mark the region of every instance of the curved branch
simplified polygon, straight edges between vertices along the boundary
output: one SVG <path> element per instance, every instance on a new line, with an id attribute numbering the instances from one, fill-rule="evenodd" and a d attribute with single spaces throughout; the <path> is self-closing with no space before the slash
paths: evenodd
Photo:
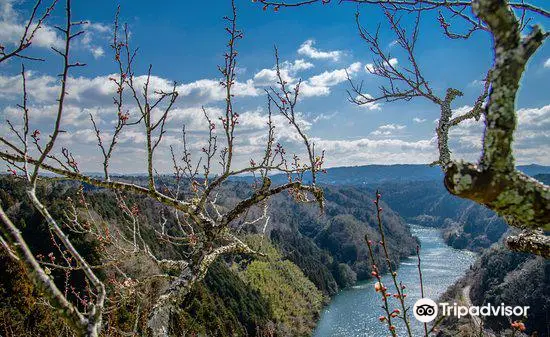
<path id="1" fill-rule="evenodd" d="M 248 209 L 269 197 L 287 190 L 294 189 L 311 193 L 315 198 L 322 211 L 324 208 L 323 192 L 321 188 L 315 186 L 303 185 L 297 181 L 292 182 L 270 189 L 271 180 L 265 176 L 262 188 L 254 193 L 252 196 L 240 202 L 230 211 L 222 217 L 221 224 L 226 225 L 237 218 Z"/>
<path id="2" fill-rule="evenodd" d="M 373 4 L 387 6 L 399 10 L 412 12 L 432 10 L 439 8 L 450 8 L 471 6 L 472 1 L 466 0 L 341 0 L 338 2 L 350 2 L 362 4 Z M 266 9 L 270 6 L 274 8 L 285 7 L 296 7 L 318 3 L 327 4 L 331 2 L 331 0 L 309 0 L 289 2 L 283 1 L 276 1 L 260 0 L 259 2 L 264 5 L 264 9 Z M 519 10 L 524 10 L 541 15 L 548 18 L 550 17 L 550 12 L 540 7 L 522 1 L 520 2 L 507 3 L 511 8 Z"/>
<path id="3" fill-rule="evenodd" d="M 550 187 L 516 170 L 509 172 L 503 172 L 490 168 L 482 168 L 477 164 L 458 162 L 452 162 L 446 168 L 444 183 L 446 187 L 452 194 L 475 201 L 486 206 L 505 218 L 510 225 L 533 229 L 542 228 L 550 231 Z"/>
<path id="4" fill-rule="evenodd" d="M 43 59 L 21 55 L 22 52 L 31 46 L 34 37 L 38 30 L 42 28 L 43 22 L 46 20 L 53 10 L 58 0 L 53 0 L 51 4 L 36 21 L 38 8 L 41 4 L 43 0 L 38 0 L 34 6 L 29 19 L 25 27 L 22 35 L 17 46 L 12 51 L 6 52 L 5 47 L 0 44 L 0 63 L 8 60 L 13 57 L 38 61 L 44 61 Z"/>
<path id="5" fill-rule="evenodd" d="M 94 186 L 114 190 L 125 191 L 147 196 L 148 196 L 164 204 L 175 208 L 183 212 L 188 213 L 192 212 L 193 206 L 189 203 L 169 197 L 157 191 L 152 191 L 145 187 L 138 185 L 123 182 L 102 180 L 86 176 L 80 173 L 54 167 L 45 163 L 41 163 L 40 167 L 52 173 L 60 175 L 68 180 L 79 181 Z M 24 162 L 24 157 L 14 155 L 0 151 L 0 158 L 6 160 L 10 160 L 14 162 Z M 37 165 L 38 161 L 32 158 L 27 158 L 27 161 L 32 164 Z"/>
<path id="6" fill-rule="evenodd" d="M 51 301 L 53 307 L 57 309 L 66 323 L 77 331 L 86 331 L 87 323 L 86 319 L 65 297 L 55 284 L 55 283 L 45 272 L 33 255 L 17 227 L 12 222 L 4 211 L 0 205 L 0 218 L 3 225 L 0 229 L 11 245 L 11 249 L 21 261 L 32 281 L 39 290 L 43 294 Z"/>
<path id="7" fill-rule="evenodd" d="M 548 35 L 538 27 L 534 28 L 530 35 L 523 38 L 520 35 L 520 24 L 504 0 L 478 0 L 473 2 L 474 9 L 481 19 L 485 21 L 494 36 L 495 63 L 491 76 L 491 89 L 485 115 L 485 129 L 483 143 L 483 152 L 479 164 L 456 162 L 451 163 L 446 167 L 445 185 L 450 192 L 458 196 L 470 199 L 485 205 L 505 217 L 508 223 L 517 227 L 550 230 L 550 187 L 516 170 L 512 146 L 517 117 L 515 106 L 516 96 L 526 63 Z"/>

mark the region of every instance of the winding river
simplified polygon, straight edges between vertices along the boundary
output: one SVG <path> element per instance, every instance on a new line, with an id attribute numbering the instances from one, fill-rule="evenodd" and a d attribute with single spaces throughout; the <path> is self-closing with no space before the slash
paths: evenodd
<path id="1" fill-rule="evenodd" d="M 380 295 L 374 291 L 374 279 L 359 284 L 349 289 L 344 290 L 337 294 L 323 311 L 314 334 L 315 337 L 354 337 L 358 336 L 371 337 L 379 337 L 388 335 L 387 327 L 378 321 L 378 317 L 382 314 Z M 435 300 L 451 285 L 464 274 L 476 258 L 476 254 L 466 251 L 453 249 L 443 242 L 438 229 L 431 228 L 414 225 L 410 225 L 411 231 L 421 241 L 421 255 L 424 284 L 425 296 Z M 420 289 L 417 266 L 417 257 L 413 256 L 402 261 L 398 270 L 398 277 L 407 287 L 407 303 L 412 307 L 415 301 L 420 298 Z M 405 331 L 403 325 L 400 320 L 396 325 L 398 335 L 402 336 Z M 416 330 L 422 328 L 415 319 L 411 312 L 413 326 Z M 390 302 L 393 308 L 399 308 L 398 300 L 392 298 Z M 387 274 L 383 279 L 383 283 L 388 285 L 393 283 Z M 394 292 L 392 288 L 388 286 L 390 292 Z"/>

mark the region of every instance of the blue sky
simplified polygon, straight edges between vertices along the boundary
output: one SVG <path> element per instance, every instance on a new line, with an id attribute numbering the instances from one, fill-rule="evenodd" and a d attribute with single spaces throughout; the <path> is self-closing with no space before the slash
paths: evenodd
<path id="1" fill-rule="evenodd" d="M 304 126 L 318 148 L 326 149 L 326 166 L 407 163 L 428 163 L 435 158 L 434 130 L 438 112 L 437 106 L 421 98 L 406 102 L 382 103 L 365 107 L 353 105 L 347 101 L 345 69 L 358 81 L 363 80 L 365 93 L 376 96 L 381 81 L 364 69 L 374 59 L 367 45 L 359 39 L 353 15 L 358 8 L 365 27 L 371 30 L 381 23 L 381 39 L 396 59 L 398 66 L 407 62 L 405 55 L 391 42 L 396 39 L 388 28 L 382 12 L 377 7 L 348 4 L 313 5 L 301 8 L 262 11 L 261 6 L 248 0 L 237 0 L 239 26 L 245 33 L 238 45 L 239 86 L 234 106 L 241 112 L 242 124 L 238 132 L 237 166 L 242 166 L 261 154 L 265 132 L 265 96 L 262 91 L 269 83 L 274 63 L 273 46 L 277 45 L 289 82 L 302 78 L 307 86 L 297 108 Z M 151 62 L 153 73 L 160 88 L 173 81 L 180 83 L 180 95 L 172 118 L 166 145 L 176 144 L 181 123 L 188 125 L 193 149 L 198 153 L 204 142 L 204 124 L 200 107 L 205 106 L 215 118 L 222 103 L 216 83 L 219 76 L 216 66 L 222 62 L 226 39 L 222 17 L 231 13 L 229 0 L 162 2 L 123 0 L 121 4 L 121 20 L 130 26 L 132 46 L 139 48 L 135 75 L 143 75 Z M 116 2 L 101 0 L 97 1 L 73 1 L 74 18 L 89 21 L 84 38 L 75 44 L 73 58 L 88 65 L 73 71 L 63 138 L 60 144 L 69 147 L 86 170 L 99 170 L 101 159 L 88 116 L 90 112 L 99 120 L 101 130 L 108 134 L 114 115 L 108 75 L 117 71 L 109 45 Z M 449 87 L 460 89 L 466 94 L 453 104 L 457 114 L 467 111 L 481 91 L 480 81 L 491 64 L 490 38 L 486 32 L 477 32 L 468 40 L 450 40 L 444 37 L 434 13 L 423 16 L 416 56 L 425 77 L 440 96 Z M 516 145 L 518 163 L 550 164 L 550 48 L 547 43 L 541 47 L 528 65 L 517 106 L 520 121 Z M 62 6 L 58 6 L 35 44 L 27 54 L 46 58 L 46 62 L 24 62 L 28 71 L 32 125 L 45 134 L 50 128 L 57 84 L 55 76 L 59 71 L 59 60 L 47 47 L 61 40 L 51 27 L 62 19 Z M 14 106 L 20 101 L 20 60 L 16 59 L 0 66 L 0 115 L 17 124 L 22 116 Z M 143 132 L 136 127 L 122 138 L 113 162 L 113 171 L 122 172 L 144 171 Z M 0 44 L 11 45 L 33 3 L 29 1 L 0 0 Z M 478 155 L 482 131 L 480 122 L 471 121 L 451 132 L 454 158 L 476 159 Z M 294 134 L 280 118 L 277 139 L 291 151 L 303 155 L 303 151 Z M 165 150 L 157 154 L 157 170 L 168 173 L 170 164 Z M 548 19 L 533 18 L 548 29 Z M 549 8 L 549 4 L 541 0 L 533 3 Z M 1 134 L 10 134 L 4 124 Z M 405 26 L 412 22 L 404 17 Z"/>

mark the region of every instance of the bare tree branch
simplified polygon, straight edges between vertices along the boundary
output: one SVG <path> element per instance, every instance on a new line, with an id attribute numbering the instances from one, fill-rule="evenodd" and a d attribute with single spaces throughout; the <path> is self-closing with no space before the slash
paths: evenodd
<path id="1" fill-rule="evenodd" d="M 6 51 L 6 46 L 0 43 L 0 63 L 6 61 L 12 57 L 16 57 L 30 60 L 43 61 L 43 59 L 22 55 L 24 54 L 21 53 L 31 46 L 32 41 L 36 34 L 42 27 L 44 22 L 49 16 L 53 10 L 58 0 L 53 0 L 50 6 L 46 8 L 42 14 L 38 16 L 38 10 L 43 0 L 37 0 L 33 8 L 30 16 L 26 24 L 22 35 L 19 40 L 19 42 L 14 49 L 10 51 Z"/>
<path id="2" fill-rule="evenodd" d="M 445 184 L 451 193 L 482 203 L 503 216 L 510 224 L 533 229 L 539 228 L 550 229 L 550 192 L 549 187 L 529 177 L 515 169 L 515 161 L 512 151 L 513 137 L 517 121 L 515 102 L 520 80 L 529 58 L 544 41 L 549 33 L 543 33 L 540 27 L 535 27 L 530 35 L 521 38 L 518 20 L 502 0 L 474 0 L 474 8 L 480 17 L 486 22 L 494 36 L 495 64 L 491 74 L 491 88 L 485 114 L 485 130 L 483 142 L 483 151 L 479 164 L 456 162 L 449 164 L 446 170 Z"/>
<path id="3" fill-rule="evenodd" d="M 164 182 L 155 169 L 155 151 L 163 147 L 170 113 L 178 97 L 176 82 L 171 88 L 155 88 L 151 64 L 144 77 L 135 76 L 134 66 L 137 50 L 129 46 L 129 27 L 119 25 L 119 8 L 115 14 L 112 47 L 118 73 L 110 78 L 117 90 L 113 100 L 117 115 L 113 129 L 105 134 L 99 120 L 90 114 L 90 120 L 103 161 L 103 178 L 83 175 L 72 151 L 67 147 L 59 146 L 70 69 L 84 65 L 70 60 L 70 43 L 84 32 L 72 30 L 81 23 L 71 22 L 71 2 L 67 0 L 65 27 L 56 27 L 65 37 L 65 49 L 51 48 L 64 61 L 56 115 L 52 134 L 41 142 L 39 130 L 28 133 L 32 111 L 27 104 L 25 69 L 22 69 L 23 87 L 23 130 L 18 130 L 15 124 L 9 123 L 14 140 L 7 136 L 0 136 L 0 158 L 7 162 L 17 178 L 19 170 L 25 173 L 28 198 L 48 224 L 51 243 L 62 261 L 56 262 L 52 252 L 49 262 L 41 256 L 32 266 L 40 276 L 40 268 L 57 270 L 64 274 L 65 292 L 50 289 L 49 297 L 59 298 L 49 304 L 59 310 L 76 312 L 65 318 L 79 334 L 96 337 L 102 331 L 102 313 L 109 313 L 134 294 L 137 309 L 141 307 L 151 280 L 162 280 L 160 297 L 153 299 L 155 306 L 149 314 L 147 325 L 151 336 L 167 336 L 171 313 L 175 311 L 196 282 L 201 280 L 219 255 L 239 253 L 256 254 L 233 233 L 237 224 L 260 225 L 260 219 L 266 219 L 263 230 L 268 223 L 267 200 L 272 196 L 286 191 L 298 201 L 309 202 L 311 197 L 323 208 L 323 192 L 315 183 L 316 173 L 322 169 L 324 154 L 316 155 L 315 148 L 303 130 L 295 109 L 299 95 L 299 84 L 290 90 L 282 78 L 276 53 L 279 87 L 268 93 L 267 139 L 262 158 L 242 168 L 235 168 L 234 158 L 239 117 L 233 103 L 233 87 L 236 82 L 237 44 L 243 34 L 237 27 L 237 11 L 233 0 L 231 17 L 226 17 L 228 40 L 223 66 L 218 68 L 223 78 L 219 83 L 225 92 L 225 109 L 220 119 L 226 147 L 220 150 L 216 124 L 205 107 L 202 112 L 208 127 L 207 144 L 196 160 L 188 144 L 186 127 L 182 127 L 182 154 L 178 154 L 177 146 L 169 145 L 176 184 Z M 86 200 L 83 187 L 78 190 L 78 201 L 68 198 L 62 221 L 55 219 L 36 193 L 38 181 L 47 180 L 41 173 L 45 171 L 62 177 L 57 179 L 70 180 L 102 188 L 106 196 L 114 198 L 122 217 L 119 224 L 111 224 L 96 213 Z M 144 186 L 111 178 L 109 168 L 117 150 L 118 139 L 131 127 L 142 127 L 146 137 L 147 182 Z M 302 139 L 310 163 L 302 165 L 296 154 L 291 162 L 287 160 L 283 146 L 277 142 L 271 111 L 274 106 L 289 122 Z M 221 186 L 231 177 L 247 173 L 261 176 L 260 184 L 252 184 L 250 195 L 234 205 L 218 205 Z M 11 230 L 16 230 L 7 217 L 0 238 L 0 243 L 14 259 L 36 260 L 31 252 L 17 250 L 17 239 L 24 243 L 23 237 L 15 237 Z M 98 244 L 102 263 L 90 265 L 73 245 L 67 233 L 82 235 Z M 77 290 L 67 288 L 72 271 L 86 276 L 89 301 Z M 123 264 L 127 260 L 146 261 L 152 268 L 142 276 Z M 161 245 L 171 245 L 175 249 L 159 252 L 151 248 L 145 232 L 153 233 Z M 270 172 L 282 172 L 288 174 L 289 182 L 280 186 L 271 187 Z M 154 209 L 159 221 L 151 221 L 140 210 L 142 203 Z M 263 215 L 253 222 L 246 219 L 250 209 L 263 208 Z M 109 286 L 107 290 L 97 273 L 98 269 L 109 276 Z M 312 172 L 313 183 L 307 186 L 301 178 L 306 171 Z M 221 173 L 215 177 L 213 167 L 216 155 L 220 158 Z M 28 144 L 29 136 L 35 148 L 31 155 Z M 131 110 L 137 111 L 136 116 L 130 115 Z"/>
<path id="4" fill-rule="evenodd" d="M 362 27 L 357 13 L 356 22 L 360 37 L 366 42 L 376 59 L 367 67 L 368 71 L 385 80 L 386 84 L 380 87 L 380 94 L 376 97 L 362 91 L 362 83 L 356 84 L 348 77 L 351 88 L 348 92 L 350 101 L 360 105 L 384 101 L 388 102 L 424 97 L 440 107 L 440 116 L 436 130 L 438 143 L 439 159 L 434 163 L 441 166 L 445 174 L 445 185 L 450 193 L 480 203 L 497 212 L 512 226 L 532 230 L 550 231 L 550 188 L 516 170 L 512 147 L 517 120 L 515 105 L 519 83 L 527 62 L 549 35 L 536 25 L 525 37 L 521 35 L 531 18 L 526 14 L 550 17 L 550 12 L 523 1 L 489 0 L 348 0 L 352 3 L 378 5 L 383 9 L 398 46 L 406 53 L 408 64 L 392 62 L 392 57 L 380 43 L 378 29 L 374 33 L 370 33 Z M 468 38 L 476 31 L 490 32 L 494 39 L 495 64 L 484 79 L 485 85 L 470 111 L 458 116 L 453 116 L 452 104 L 456 98 L 464 94 L 455 88 L 448 88 L 444 96 L 437 96 L 423 77 L 415 57 L 414 48 L 418 34 L 420 13 L 437 10 L 439 15 L 438 19 L 445 35 L 451 38 Z M 448 144 L 450 129 L 468 119 L 479 120 L 482 115 L 486 118 L 482 154 L 478 164 L 453 161 Z M 533 252 L 550 251 L 548 240 L 540 233 L 536 235 L 522 235 L 508 239 L 509 246 L 515 250 Z M 266 8 L 294 7 L 319 2 L 326 3 L 330 1 L 304 1 L 292 2 L 260 1 Z M 417 16 L 411 35 L 401 25 L 397 13 L 408 13 Z M 449 19 L 458 19 L 462 26 L 470 27 L 462 33 L 452 31 Z M 533 239 L 531 249 L 528 241 Z"/>
<path id="5" fill-rule="evenodd" d="M 372 4 L 386 6 L 397 10 L 413 12 L 437 9 L 440 8 L 461 8 L 471 6 L 472 1 L 468 0 L 339 0 L 338 3 L 349 2 L 361 4 Z M 331 0 L 317 0 L 295 1 L 277 1 L 259 0 L 258 2 L 264 5 L 264 11 L 270 7 L 278 10 L 282 7 L 297 7 L 316 3 L 327 4 L 331 2 Z M 529 11 L 546 17 L 550 17 L 550 12 L 544 9 L 523 1 L 510 1 L 508 5 L 513 9 Z"/>

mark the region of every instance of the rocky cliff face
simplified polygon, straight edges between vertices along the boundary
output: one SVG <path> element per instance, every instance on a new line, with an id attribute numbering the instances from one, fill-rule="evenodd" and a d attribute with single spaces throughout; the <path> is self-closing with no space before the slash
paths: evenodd
<path id="1" fill-rule="evenodd" d="M 539 337 L 550 337 L 550 262 L 542 258 L 527 254 L 510 252 L 499 244 L 483 253 L 471 270 L 442 296 L 442 300 L 449 301 L 468 302 L 473 305 L 482 306 L 490 303 L 497 306 L 502 303 L 512 306 L 529 306 L 528 317 L 513 317 L 491 316 L 483 319 L 483 324 L 488 333 L 493 333 L 497 335 L 511 335 L 510 323 L 516 320 L 523 321 L 526 327 L 526 333 L 530 336 L 536 332 Z M 467 332 L 472 330 L 473 321 L 467 317 L 459 320 L 454 318 L 444 319 L 439 337 L 462 336 L 468 336 Z"/>

